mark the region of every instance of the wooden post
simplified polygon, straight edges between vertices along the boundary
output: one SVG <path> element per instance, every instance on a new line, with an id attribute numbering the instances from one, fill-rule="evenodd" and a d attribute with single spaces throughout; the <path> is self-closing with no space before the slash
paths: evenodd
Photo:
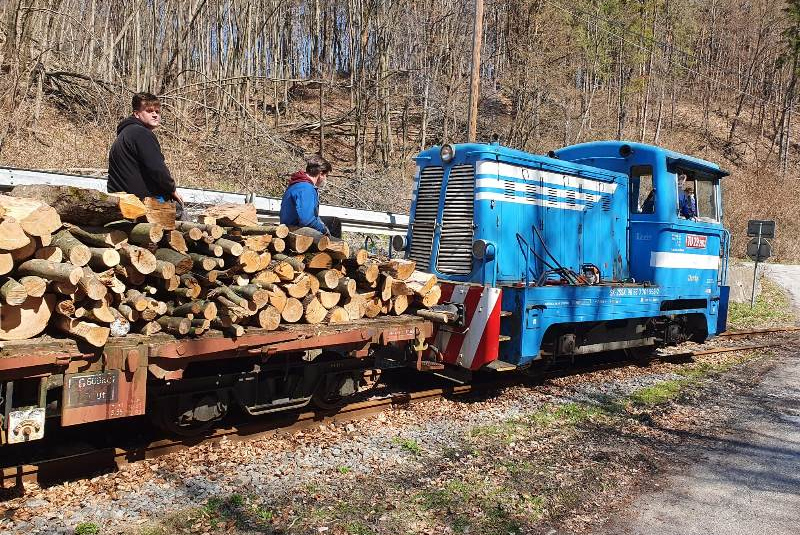
<path id="1" fill-rule="evenodd" d="M 475 0 L 475 14 L 473 36 L 472 62 L 469 104 L 468 132 L 467 137 L 468 142 L 474 142 L 476 138 L 478 106 L 480 83 L 480 72 L 481 50 L 483 27 L 483 0 Z"/>

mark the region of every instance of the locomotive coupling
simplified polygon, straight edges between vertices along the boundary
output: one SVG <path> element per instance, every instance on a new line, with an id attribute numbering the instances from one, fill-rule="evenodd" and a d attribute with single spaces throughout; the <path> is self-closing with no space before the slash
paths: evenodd
<path id="1" fill-rule="evenodd" d="M 443 303 L 429 308 L 429 309 L 417 311 L 417 315 L 424 318 L 435 322 L 462 327 L 465 325 L 464 305 L 459 303 Z"/>

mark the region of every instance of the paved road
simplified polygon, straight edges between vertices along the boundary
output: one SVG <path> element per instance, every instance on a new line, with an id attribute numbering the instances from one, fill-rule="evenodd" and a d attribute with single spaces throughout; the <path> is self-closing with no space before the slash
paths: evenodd
<path id="1" fill-rule="evenodd" d="M 752 393 L 727 400 L 738 415 L 730 425 L 725 436 L 700 437 L 699 445 L 689 446 L 697 449 L 698 461 L 689 467 L 679 467 L 661 481 L 654 482 L 660 489 L 641 496 L 621 518 L 602 529 L 603 533 L 633 535 L 689 535 L 700 534 L 749 535 L 753 534 L 800 535 L 800 359 L 790 355 L 780 358 Z M 800 303 L 800 266 L 770 266 L 766 274 L 791 292 L 796 308 Z"/>

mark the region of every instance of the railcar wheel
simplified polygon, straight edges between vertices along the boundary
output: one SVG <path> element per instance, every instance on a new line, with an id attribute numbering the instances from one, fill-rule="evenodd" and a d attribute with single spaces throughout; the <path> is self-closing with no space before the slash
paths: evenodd
<path id="1" fill-rule="evenodd" d="M 153 417 L 154 424 L 169 433 L 185 437 L 199 436 L 207 431 L 227 414 L 227 404 L 215 393 L 205 393 L 197 396 L 186 396 L 164 397 L 156 402 Z"/>
<path id="2" fill-rule="evenodd" d="M 359 382 L 361 378 L 361 373 L 345 372 L 344 373 L 328 374 L 321 382 L 312 397 L 312 403 L 318 408 L 325 411 L 331 411 L 339 409 L 346 404 L 348 399 L 359 391 Z"/>
<path id="3" fill-rule="evenodd" d="M 628 348 L 624 350 L 627 358 L 634 362 L 637 366 L 646 367 L 650 365 L 651 361 L 656 358 L 656 347 L 653 345 L 645 345 L 636 347 Z"/>

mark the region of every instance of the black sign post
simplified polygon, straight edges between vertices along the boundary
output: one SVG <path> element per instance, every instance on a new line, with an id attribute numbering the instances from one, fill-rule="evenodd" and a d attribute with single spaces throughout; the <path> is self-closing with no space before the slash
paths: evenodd
<path id="1" fill-rule="evenodd" d="M 747 230 L 748 236 L 753 237 L 748 243 L 747 254 L 754 262 L 754 271 L 751 295 L 751 309 L 754 307 L 757 276 L 758 263 L 767 259 L 771 256 L 771 245 L 766 238 L 774 238 L 775 234 L 775 222 L 772 220 L 749 220 Z"/>

